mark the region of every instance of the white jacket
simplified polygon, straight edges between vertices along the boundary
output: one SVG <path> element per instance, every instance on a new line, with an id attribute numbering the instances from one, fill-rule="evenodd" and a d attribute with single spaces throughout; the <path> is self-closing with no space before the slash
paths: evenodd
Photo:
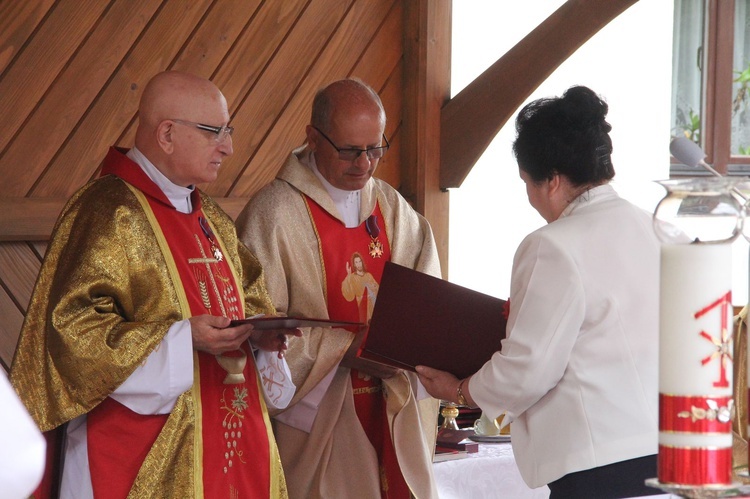
<path id="1" fill-rule="evenodd" d="M 660 251 L 649 214 L 617 196 L 612 186 L 604 185 L 592 189 L 572 202 L 558 219 L 527 236 L 516 251 L 512 276 L 508 336 L 502 343 L 502 349 L 473 376 L 468 387 L 475 402 L 492 417 L 506 410 L 513 420 L 512 445 L 522 477 L 530 487 L 539 487 L 573 472 L 658 453 L 658 379 L 659 269 Z"/>

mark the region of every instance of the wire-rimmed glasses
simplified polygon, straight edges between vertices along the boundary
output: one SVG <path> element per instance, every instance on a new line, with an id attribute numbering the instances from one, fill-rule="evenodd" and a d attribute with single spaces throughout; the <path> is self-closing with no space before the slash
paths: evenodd
<path id="1" fill-rule="evenodd" d="M 340 148 L 324 133 L 317 127 L 313 126 L 313 128 L 325 138 L 338 153 L 339 159 L 346 161 L 355 161 L 364 152 L 369 161 L 382 158 L 386 151 L 389 149 L 390 145 L 385 135 L 383 133 L 382 137 L 385 143 L 384 146 L 373 147 L 365 149 L 355 148 Z"/>
<path id="2" fill-rule="evenodd" d="M 234 128 L 230 126 L 215 126 L 178 119 L 170 119 L 170 121 L 187 126 L 192 126 L 201 130 L 212 132 L 217 136 L 213 139 L 218 143 L 222 143 L 228 137 L 233 135 Z"/>

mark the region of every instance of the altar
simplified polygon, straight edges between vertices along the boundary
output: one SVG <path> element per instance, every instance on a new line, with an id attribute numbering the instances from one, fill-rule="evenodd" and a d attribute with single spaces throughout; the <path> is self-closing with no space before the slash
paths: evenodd
<path id="1" fill-rule="evenodd" d="M 515 461 L 510 443 L 479 444 L 479 452 L 467 455 L 468 457 L 433 464 L 434 474 L 440 499 L 545 499 L 549 497 L 549 490 L 546 486 L 530 490 L 521 477 Z M 654 499 L 677 497 L 669 494 L 658 494 L 647 498 Z"/>
<path id="2" fill-rule="evenodd" d="M 484 499 L 507 498 L 522 499 L 527 498 L 540 499 L 549 497 L 549 490 L 546 486 L 531 490 L 523 481 L 515 461 L 510 443 L 479 444 L 479 452 L 470 454 L 463 458 L 433 464 L 434 472 L 440 499 Z"/>

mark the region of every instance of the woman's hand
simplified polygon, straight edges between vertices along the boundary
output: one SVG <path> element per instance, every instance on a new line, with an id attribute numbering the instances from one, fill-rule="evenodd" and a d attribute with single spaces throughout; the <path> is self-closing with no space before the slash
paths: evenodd
<path id="1" fill-rule="evenodd" d="M 449 372 L 443 371 L 425 366 L 416 366 L 416 370 L 420 381 L 427 391 L 432 397 L 447 401 L 474 406 L 474 402 L 468 390 L 468 378 L 461 380 Z M 466 401 L 458 401 L 459 387 L 461 387 L 461 392 Z"/>
<path id="2" fill-rule="evenodd" d="M 456 401 L 456 392 L 459 382 L 458 378 L 448 372 L 424 366 L 416 366 L 416 370 L 420 381 L 430 395 L 436 398 L 448 401 Z"/>

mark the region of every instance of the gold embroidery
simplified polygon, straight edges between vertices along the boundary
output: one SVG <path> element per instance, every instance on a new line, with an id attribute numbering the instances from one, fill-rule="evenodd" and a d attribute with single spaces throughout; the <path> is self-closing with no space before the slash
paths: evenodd
<path id="1" fill-rule="evenodd" d="M 213 258 L 190 258 L 192 259 L 188 259 L 188 263 L 193 264 L 208 264 L 217 263 L 217 260 Z"/>
<path id="2" fill-rule="evenodd" d="M 211 308 L 211 303 L 207 287 L 205 275 L 196 268 L 193 269 L 196 278 L 201 297 L 203 303 L 205 308 L 210 312 Z"/>
<path id="3" fill-rule="evenodd" d="M 225 463 L 223 470 L 225 474 L 233 467 L 235 456 L 243 465 L 247 462 L 243 459 L 244 451 L 238 448 L 237 440 L 242 438 L 242 420 L 246 417 L 242 413 L 248 409 L 248 404 L 246 400 L 248 393 L 246 387 L 235 387 L 233 390 L 234 397 L 228 405 L 225 390 L 222 393 L 221 402 L 222 404 L 221 409 L 227 411 L 222 424 L 225 431 L 223 435 L 226 445 L 226 449 L 224 455 Z"/>
<path id="4" fill-rule="evenodd" d="M 221 299 L 221 294 L 218 289 L 216 282 L 214 278 L 214 272 L 212 272 L 211 268 L 208 262 L 209 259 L 205 253 L 204 249 L 198 234 L 194 234 L 195 239 L 199 250 L 203 258 L 201 260 L 205 262 L 206 270 L 212 289 L 216 296 L 218 301 L 222 316 L 228 316 L 227 312 L 225 309 L 223 301 Z M 215 261 L 212 263 L 216 263 Z"/>
<path id="5" fill-rule="evenodd" d="M 353 394 L 356 395 L 374 393 L 381 391 L 382 388 L 379 386 L 376 386 L 372 387 L 365 387 L 357 388 L 353 389 Z"/>
<path id="6" fill-rule="evenodd" d="M 228 316 L 232 319 L 240 319 L 240 312 L 239 301 L 234 287 L 229 278 L 223 276 L 219 268 L 217 268 L 215 274 L 217 279 L 223 283 L 222 298 L 228 310 Z"/>
<path id="7" fill-rule="evenodd" d="M 220 366 L 228 373 L 223 382 L 225 384 L 240 384 L 245 382 L 245 378 L 243 373 L 247 360 L 247 356 L 244 351 L 240 350 L 242 356 L 233 356 L 233 357 L 221 355 L 216 355 L 215 357 Z"/>
<path id="8" fill-rule="evenodd" d="M 387 493 L 389 489 L 388 479 L 386 470 L 384 466 L 383 465 L 379 465 L 380 476 L 381 484 L 381 491 Z"/>

